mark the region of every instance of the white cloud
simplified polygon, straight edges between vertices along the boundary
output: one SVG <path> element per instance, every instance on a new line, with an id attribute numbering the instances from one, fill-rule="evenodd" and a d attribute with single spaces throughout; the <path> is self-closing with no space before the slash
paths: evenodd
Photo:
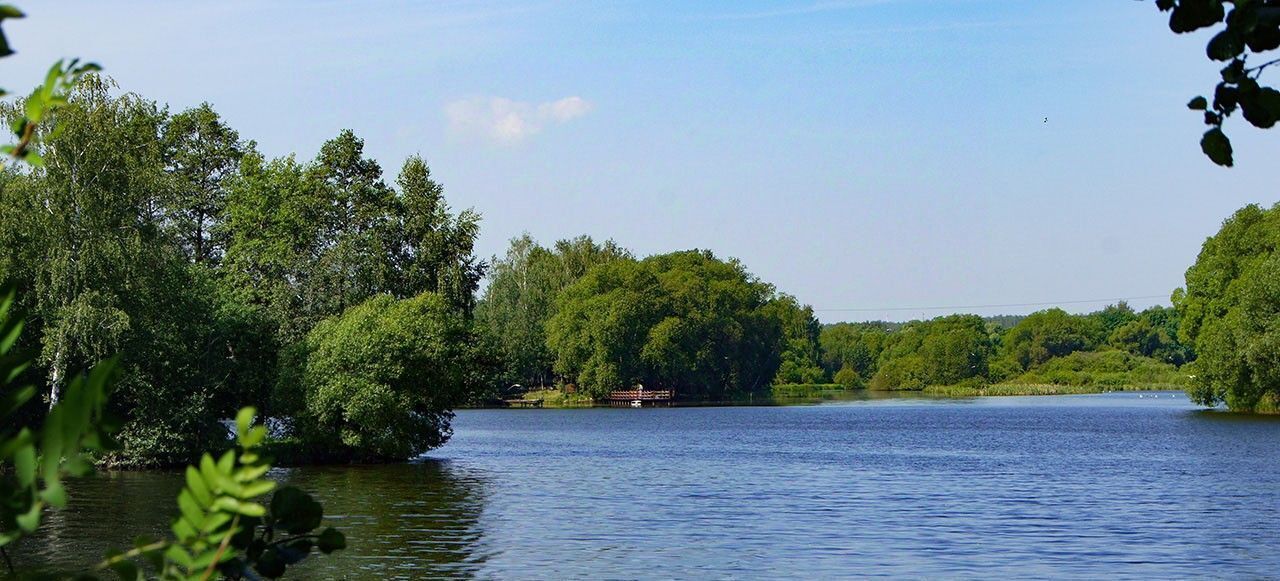
<path id="1" fill-rule="evenodd" d="M 452 131 L 461 135 L 476 137 L 504 145 L 516 144 L 540 132 L 547 126 L 566 123 L 589 113 L 595 107 L 592 103 L 578 96 L 571 96 L 554 101 L 534 104 L 498 97 L 474 97 L 455 101 L 445 105 L 444 112 Z"/>

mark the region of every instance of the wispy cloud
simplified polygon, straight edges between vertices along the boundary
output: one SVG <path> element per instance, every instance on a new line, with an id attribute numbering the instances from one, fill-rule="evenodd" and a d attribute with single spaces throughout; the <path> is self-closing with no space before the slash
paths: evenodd
<path id="1" fill-rule="evenodd" d="M 503 145 L 515 144 L 541 132 L 546 126 L 563 124 L 588 114 L 594 107 L 592 103 L 578 96 L 571 96 L 554 101 L 539 103 L 522 102 L 500 97 L 474 97 L 455 101 L 446 105 L 444 111 L 451 130 L 458 134 L 481 139 Z"/>

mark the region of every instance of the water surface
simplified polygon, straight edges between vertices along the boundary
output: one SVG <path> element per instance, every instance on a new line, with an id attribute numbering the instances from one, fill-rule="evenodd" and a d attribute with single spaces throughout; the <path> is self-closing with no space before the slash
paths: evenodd
<path id="1" fill-rule="evenodd" d="M 411 579 L 437 577 L 520 578 L 834 578 L 855 576 L 1136 578 L 1269 577 L 1280 571 L 1280 422 L 1197 410 L 1178 394 L 1122 394 L 859 402 L 787 407 L 540 410 L 469 410 L 458 413 L 453 441 L 417 464 L 393 466 L 307 468 L 276 471 L 275 475 L 320 496 L 333 524 L 347 532 L 351 547 L 344 555 L 314 560 L 294 578 Z M 127 540 L 139 532 L 161 532 L 167 522 L 141 510 L 146 502 L 175 495 L 181 483 L 175 473 L 122 473 L 75 483 L 71 509 L 51 516 L 44 536 L 24 542 L 19 558 L 71 562 L 101 553 L 100 537 Z"/>

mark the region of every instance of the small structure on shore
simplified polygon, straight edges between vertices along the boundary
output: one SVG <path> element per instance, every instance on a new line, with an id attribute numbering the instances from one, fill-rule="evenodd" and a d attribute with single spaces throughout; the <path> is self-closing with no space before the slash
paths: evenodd
<path id="1" fill-rule="evenodd" d="M 539 398 L 540 399 L 510 399 L 504 400 L 505 407 L 514 408 L 542 408 L 544 400 Z"/>
<path id="2" fill-rule="evenodd" d="M 668 407 L 674 404 L 674 391 L 669 389 L 665 390 L 646 390 L 643 385 L 638 385 L 635 389 L 627 390 L 615 390 L 609 393 L 609 402 L 611 407 L 660 407 Z"/>

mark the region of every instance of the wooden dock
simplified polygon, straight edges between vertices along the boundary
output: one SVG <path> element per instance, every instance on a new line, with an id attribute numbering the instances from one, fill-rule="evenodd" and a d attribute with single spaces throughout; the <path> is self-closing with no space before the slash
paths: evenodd
<path id="1" fill-rule="evenodd" d="M 648 407 L 669 406 L 673 405 L 675 399 L 673 390 L 657 390 L 636 389 L 632 390 L 617 390 L 610 392 L 609 399 L 610 405 L 614 407 Z"/>
<path id="2" fill-rule="evenodd" d="M 504 401 L 505 406 L 511 408 L 539 408 L 543 407 L 543 399 L 508 399 Z"/>

